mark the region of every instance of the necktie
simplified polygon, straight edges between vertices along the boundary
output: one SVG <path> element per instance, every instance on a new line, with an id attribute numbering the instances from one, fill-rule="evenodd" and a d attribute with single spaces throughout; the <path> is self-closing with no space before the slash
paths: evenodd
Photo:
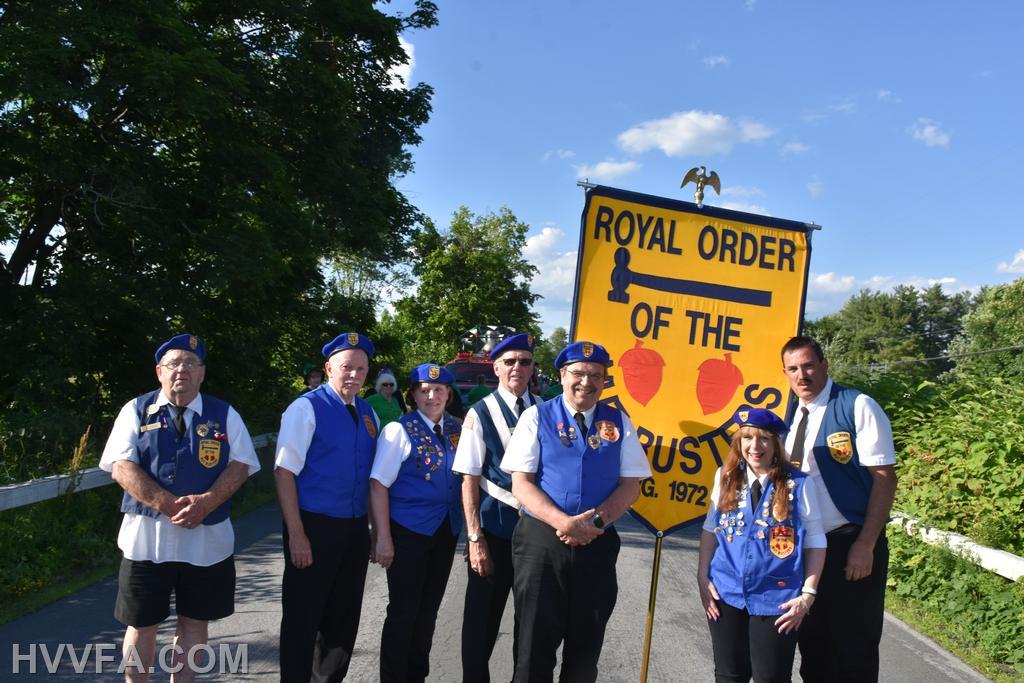
<path id="1" fill-rule="evenodd" d="M 358 416 L 356 408 L 353 404 L 345 404 L 345 406 L 352 419 L 355 424 L 358 424 Z"/>
<path id="2" fill-rule="evenodd" d="M 433 431 L 437 438 L 443 448 L 445 447 L 442 431 L 441 424 L 434 424 Z"/>
<path id="3" fill-rule="evenodd" d="M 584 414 L 580 412 L 575 412 L 574 418 L 579 428 L 580 435 L 585 437 L 587 433 L 587 428 Z"/>
<path id="4" fill-rule="evenodd" d="M 809 412 L 807 408 L 803 406 L 800 409 L 801 417 L 796 430 L 791 454 L 790 455 L 790 460 L 793 464 L 798 466 L 802 463 L 804 455 L 804 444 L 808 419 Z"/>
<path id="5" fill-rule="evenodd" d="M 762 496 L 763 488 L 759 479 L 755 479 L 750 488 L 751 492 L 751 507 L 756 508 Z"/>
<path id="6" fill-rule="evenodd" d="M 179 438 L 184 434 L 185 428 L 184 413 L 187 407 L 178 407 L 174 407 L 175 413 L 173 421 L 178 434 Z"/>
<path id="7" fill-rule="evenodd" d="M 524 401 L 522 397 L 517 397 L 516 402 L 516 413 L 517 417 L 521 416 L 525 409 L 525 405 Z"/>

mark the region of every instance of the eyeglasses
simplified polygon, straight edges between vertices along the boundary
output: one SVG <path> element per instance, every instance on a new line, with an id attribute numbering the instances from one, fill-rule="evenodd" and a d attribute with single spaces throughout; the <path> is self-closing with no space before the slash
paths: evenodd
<path id="1" fill-rule="evenodd" d="M 604 377 L 604 373 L 588 373 L 577 371 L 568 371 L 568 374 L 572 376 L 576 381 L 580 381 L 586 378 L 593 382 L 597 382 L 602 381 Z"/>
<path id="2" fill-rule="evenodd" d="M 200 367 L 204 364 L 191 361 L 183 361 L 173 360 L 175 361 L 170 361 L 160 364 L 161 366 L 173 371 L 179 370 L 179 369 L 191 371 Z"/>
<path id="3" fill-rule="evenodd" d="M 380 386 L 383 387 L 393 387 L 395 386 L 394 383 L 388 382 L 382 382 Z"/>
<path id="4" fill-rule="evenodd" d="M 516 365 L 517 361 L 521 367 L 530 367 L 533 363 L 533 358 L 505 358 L 501 360 L 505 367 L 509 367 L 510 368 Z"/>

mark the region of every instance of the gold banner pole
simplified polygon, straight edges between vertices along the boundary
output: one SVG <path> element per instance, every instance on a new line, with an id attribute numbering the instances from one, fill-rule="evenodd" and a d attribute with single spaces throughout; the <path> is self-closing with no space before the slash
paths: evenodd
<path id="1" fill-rule="evenodd" d="M 664 534 L 659 530 L 656 535 L 656 539 L 648 608 L 641 672 L 640 683 L 646 683 L 652 635 L 653 623 L 656 601 L 661 553 Z"/>

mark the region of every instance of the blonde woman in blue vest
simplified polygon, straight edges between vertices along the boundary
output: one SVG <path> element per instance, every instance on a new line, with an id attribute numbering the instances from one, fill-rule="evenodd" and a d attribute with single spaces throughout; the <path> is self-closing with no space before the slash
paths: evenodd
<path id="1" fill-rule="evenodd" d="M 451 470 L 462 426 L 445 411 L 453 399 L 455 377 L 446 369 L 430 362 L 416 367 L 411 374 L 411 386 L 406 399 L 416 409 L 383 427 L 370 476 L 370 501 L 374 527 L 370 558 L 387 570 L 389 602 L 380 645 L 380 681 L 424 682 L 429 672 L 429 656 L 437 613 L 445 591 L 462 522 L 461 476 Z"/>
<path id="2" fill-rule="evenodd" d="M 770 683 L 791 681 L 797 631 L 815 601 L 819 577 L 824 563 L 826 542 L 812 480 L 788 464 L 780 439 L 787 430 L 785 423 L 769 410 L 754 408 L 739 411 L 734 420 L 739 426 L 723 466 L 716 472 L 713 492 L 701 536 L 697 577 L 701 601 L 708 619 L 714 654 L 716 681 Z"/>

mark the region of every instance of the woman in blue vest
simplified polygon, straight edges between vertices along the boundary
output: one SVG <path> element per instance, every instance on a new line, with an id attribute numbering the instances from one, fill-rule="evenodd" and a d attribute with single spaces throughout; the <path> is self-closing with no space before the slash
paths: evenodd
<path id="1" fill-rule="evenodd" d="M 722 467 L 717 471 L 709 508 L 701 536 L 697 576 L 700 595 L 708 620 L 713 646 L 716 681 L 771 683 L 791 681 L 797 630 L 815 600 L 817 585 L 824 562 L 826 541 L 811 479 L 788 464 L 780 438 L 787 430 L 785 423 L 769 410 L 755 408 L 738 411 L 735 421 L 740 427 L 733 435 L 731 448 Z"/>
<path id="2" fill-rule="evenodd" d="M 451 470 L 462 426 L 445 411 L 454 397 L 454 375 L 436 364 L 423 364 L 413 369 L 407 399 L 416 409 L 384 427 L 379 440 L 372 470 L 370 499 L 374 527 L 370 558 L 387 570 L 389 601 L 381 638 L 380 681 L 424 681 L 429 673 L 429 656 L 436 617 L 447 583 L 461 526 L 461 476 Z"/>

